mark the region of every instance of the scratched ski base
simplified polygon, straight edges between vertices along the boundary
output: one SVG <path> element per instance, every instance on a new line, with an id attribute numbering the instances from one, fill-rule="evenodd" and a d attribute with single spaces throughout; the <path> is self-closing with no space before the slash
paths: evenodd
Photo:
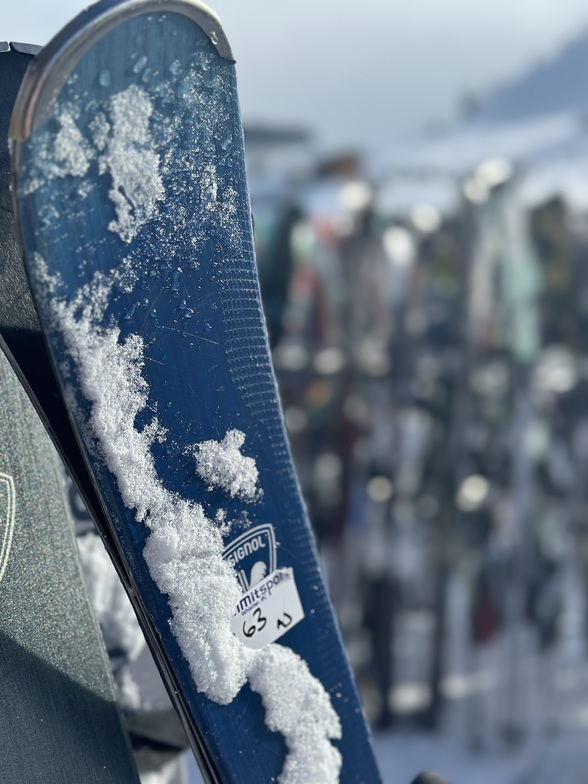
<path id="1" fill-rule="evenodd" d="M 379 778 L 360 705 L 328 600 L 286 442 L 259 300 L 232 51 L 216 18 L 200 3 L 173 0 L 162 13 L 160 2 L 131 1 L 96 5 L 73 22 L 47 49 L 25 81 L 12 126 L 14 186 L 21 241 L 33 294 L 59 381 L 91 475 L 117 541 L 149 635 L 209 782 L 379 782 Z"/>

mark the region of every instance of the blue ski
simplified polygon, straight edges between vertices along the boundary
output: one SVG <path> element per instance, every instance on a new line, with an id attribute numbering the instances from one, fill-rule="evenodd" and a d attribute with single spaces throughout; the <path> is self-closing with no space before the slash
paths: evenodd
<path id="1" fill-rule="evenodd" d="M 279 405 L 259 299 L 233 56 L 217 17 L 196 0 L 101 2 L 80 15 L 40 53 L 24 80 L 11 125 L 15 205 L 27 273 L 53 366 L 85 463 L 76 474 L 91 477 L 101 508 L 94 512 L 113 553 L 208 782 L 315 784 L 380 781 L 361 708 L 324 586 L 315 547 L 292 466 Z"/>

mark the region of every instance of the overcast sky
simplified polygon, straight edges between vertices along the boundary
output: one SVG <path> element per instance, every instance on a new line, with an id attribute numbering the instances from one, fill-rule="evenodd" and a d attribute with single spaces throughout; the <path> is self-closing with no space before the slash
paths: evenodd
<path id="1" fill-rule="evenodd" d="M 365 147 L 383 145 L 391 138 L 411 133 L 425 125 L 452 118 L 461 99 L 467 93 L 480 94 L 521 74 L 535 63 L 551 57 L 570 40 L 588 32 L 588 3 L 584 0 L 404 0 L 215 0 L 211 5 L 220 16 L 236 56 L 244 120 L 288 122 L 314 129 L 325 144 Z M 43 44 L 86 5 L 82 0 L 3 0 L 1 39 Z"/>

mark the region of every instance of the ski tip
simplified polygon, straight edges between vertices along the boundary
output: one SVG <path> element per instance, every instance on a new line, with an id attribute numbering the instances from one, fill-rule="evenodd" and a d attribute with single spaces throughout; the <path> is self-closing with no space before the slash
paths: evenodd
<path id="1" fill-rule="evenodd" d="M 110 0 L 101 0 L 79 14 L 68 24 L 43 48 L 35 47 L 25 44 L 2 44 L 9 48 L 0 51 L 8 51 L 11 46 L 19 51 L 37 55 L 25 75 L 13 112 L 8 136 L 14 141 L 23 142 L 47 119 L 53 103 L 77 62 L 99 39 L 119 24 L 136 16 L 152 13 L 175 13 L 192 19 L 207 35 L 220 57 L 235 63 L 230 45 L 218 16 L 207 6 L 198 0 Z"/>

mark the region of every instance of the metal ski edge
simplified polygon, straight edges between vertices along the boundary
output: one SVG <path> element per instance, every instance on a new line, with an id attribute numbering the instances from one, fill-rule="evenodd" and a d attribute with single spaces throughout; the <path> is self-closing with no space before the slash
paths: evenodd
<path id="1" fill-rule="evenodd" d="M 0 41 L 0 53 L 7 53 L 11 51 L 15 51 L 21 54 L 36 56 L 40 52 L 42 47 L 36 45 L 16 42 Z"/>
<path id="2" fill-rule="evenodd" d="M 96 41 L 122 22 L 139 15 L 157 12 L 178 14 L 188 17 L 200 26 L 223 59 L 235 62 L 230 45 L 217 15 L 200 0 L 101 0 L 82 12 L 61 30 L 37 55 L 26 73 L 14 107 L 9 130 L 9 138 L 14 141 L 24 141 L 42 125 L 50 114 L 52 105 L 77 62 L 93 45 Z"/>
<path id="3" fill-rule="evenodd" d="M 74 467 L 73 462 L 53 428 L 50 419 L 44 410 L 8 345 L 0 333 L 0 350 L 5 356 L 19 380 L 65 465 L 67 470 L 89 511 L 120 580 L 128 596 L 172 702 L 181 720 L 198 763 L 205 784 L 222 784 L 200 731 L 193 718 L 179 687 L 174 673 L 161 649 L 160 642 L 140 595 L 129 577 L 118 541 L 111 535 L 109 526 L 96 498 L 89 498 L 85 484 L 80 478 L 79 471 Z"/>
<path id="4" fill-rule="evenodd" d="M 19 53 L 28 55 L 35 56 L 41 51 L 42 47 L 37 45 L 17 42 L 12 42 L 12 40 L 9 44 L 9 48 Z"/>

